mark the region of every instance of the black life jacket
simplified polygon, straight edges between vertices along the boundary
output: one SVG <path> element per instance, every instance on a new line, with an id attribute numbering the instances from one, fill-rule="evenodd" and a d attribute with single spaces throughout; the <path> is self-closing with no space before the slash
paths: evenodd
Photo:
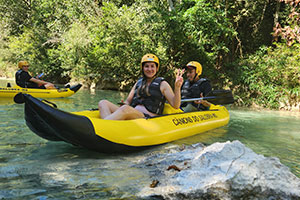
<path id="1" fill-rule="evenodd" d="M 181 89 L 181 97 L 182 99 L 195 98 L 199 98 L 201 93 L 203 93 L 203 96 L 206 96 L 205 91 L 202 91 L 201 88 L 201 84 L 203 84 L 205 82 L 210 82 L 209 80 L 205 78 L 202 78 L 195 82 L 196 83 L 191 84 L 189 80 L 185 80 Z M 196 104 L 193 102 L 186 102 L 181 105 L 182 106 L 186 106 L 187 104 L 191 104 L 196 107 L 200 110 L 206 110 L 206 108 L 201 104 Z"/>
<path id="2" fill-rule="evenodd" d="M 21 69 L 17 71 L 15 75 L 15 80 L 17 85 L 24 88 L 36 88 L 39 86 L 36 83 L 32 82 L 28 81 L 30 82 L 28 82 L 24 80 L 22 80 L 21 75 L 23 73 L 27 73 L 25 72 Z"/>
<path id="3" fill-rule="evenodd" d="M 201 78 L 196 82 L 191 85 L 190 81 L 186 79 L 182 87 L 181 92 L 181 97 L 182 99 L 189 98 L 196 98 L 200 97 L 200 94 L 204 92 L 202 90 L 201 92 L 200 85 L 203 83 L 210 80 L 203 78 Z M 203 94 L 204 97 L 207 94 Z"/>
<path id="4" fill-rule="evenodd" d="M 166 100 L 160 89 L 161 82 L 165 79 L 161 77 L 156 77 L 150 84 L 148 88 L 149 89 L 148 94 L 143 90 L 141 88 L 142 84 L 145 80 L 144 78 L 140 78 L 137 82 L 135 90 L 133 99 L 130 105 L 130 106 L 134 107 L 138 105 L 144 105 L 147 110 L 152 113 L 154 113 L 160 115 L 162 114 Z"/>
<path id="5" fill-rule="evenodd" d="M 20 82 L 21 77 L 20 79 L 21 72 L 24 70 L 19 69 L 21 70 L 18 70 L 15 74 L 15 80 L 17 85 L 21 87 L 26 87 L 24 86 L 26 85 L 22 86 L 24 85 Z"/>

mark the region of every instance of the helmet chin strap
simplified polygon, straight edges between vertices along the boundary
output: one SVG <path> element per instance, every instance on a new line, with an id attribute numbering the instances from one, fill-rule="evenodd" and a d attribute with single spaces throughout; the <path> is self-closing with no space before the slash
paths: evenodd
<path id="1" fill-rule="evenodd" d="M 197 73 L 196 73 L 192 81 L 192 83 L 194 83 L 197 76 Z"/>

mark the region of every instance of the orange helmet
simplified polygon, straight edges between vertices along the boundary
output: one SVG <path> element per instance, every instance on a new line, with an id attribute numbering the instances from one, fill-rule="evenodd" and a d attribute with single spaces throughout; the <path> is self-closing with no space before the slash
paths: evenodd
<path id="1" fill-rule="evenodd" d="M 159 70 L 159 66 L 160 66 L 158 57 L 156 55 L 152 54 L 146 54 L 142 57 L 141 64 L 141 68 L 142 70 L 143 63 L 146 62 L 153 62 L 157 64 L 157 71 Z"/>
<path id="2" fill-rule="evenodd" d="M 23 66 L 27 66 L 30 64 L 26 61 L 20 61 L 18 62 L 18 66 L 21 70 Z"/>

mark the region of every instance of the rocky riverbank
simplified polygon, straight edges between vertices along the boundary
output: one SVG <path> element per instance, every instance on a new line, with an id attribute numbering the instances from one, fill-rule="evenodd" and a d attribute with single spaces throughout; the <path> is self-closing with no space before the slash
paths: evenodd
<path id="1" fill-rule="evenodd" d="M 220 199 L 224 200 L 239 199 L 300 199 L 300 179 L 290 172 L 289 168 L 280 163 L 279 158 L 270 157 L 266 157 L 257 154 L 238 141 L 222 143 L 216 143 L 206 147 L 201 144 L 182 149 L 178 148 L 172 149 L 168 152 L 151 156 L 139 161 L 136 167 L 140 167 L 149 169 L 149 174 L 153 181 L 149 186 L 142 189 L 138 195 L 141 199 Z"/>

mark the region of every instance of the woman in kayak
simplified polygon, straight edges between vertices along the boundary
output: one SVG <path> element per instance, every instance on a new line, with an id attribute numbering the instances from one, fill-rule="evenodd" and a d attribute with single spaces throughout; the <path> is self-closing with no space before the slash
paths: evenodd
<path id="1" fill-rule="evenodd" d="M 180 106 L 181 98 L 181 91 L 180 91 L 183 81 L 182 76 L 185 70 L 177 70 L 176 75 L 175 85 L 174 92 L 168 83 L 161 77 L 155 77 L 159 69 L 159 61 L 158 57 L 153 54 L 147 54 L 142 57 L 141 64 L 141 69 L 144 76 L 138 80 L 131 90 L 124 104 L 120 107 L 112 103 L 107 100 L 101 100 L 98 105 L 100 113 L 101 119 L 118 120 L 127 120 L 154 116 L 161 115 L 163 111 L 164 105 L 167 100 L 170 105 L 177 110 Z"/>
<path id="2" fill-rule="evenodd" d="M 29 64 L 27 61 L 21 61 L 18 64 L 18 68 L 20 69 L 16 72 L 15 76 L 16 84 L 21 87 L 26 88 L 31 88 L 46 89 L 55 88 L 55 85 L 49 82 L 44 81 L 37 78 L 32 77 L 28 72 Z"/>

